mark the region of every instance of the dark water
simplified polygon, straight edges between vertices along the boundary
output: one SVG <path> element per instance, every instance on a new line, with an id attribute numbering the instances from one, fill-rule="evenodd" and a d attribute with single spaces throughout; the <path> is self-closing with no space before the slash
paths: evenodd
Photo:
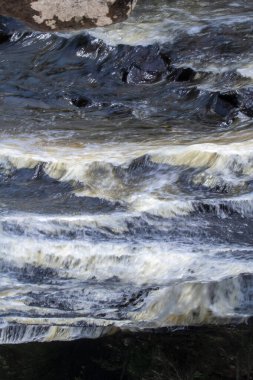
<path id="1" fill-rule="evenodd" d="M 241 379 L 249 380 L 253 378 L 252 356 L 253 352 L 253 341 L 252 328 L 237 328 L 231 327 L 222 328 L 217 326 L 207 328 L 182 330 L 157 334 L 116 335 L 95 340 L 85 340 L 60 343 L 33 343 L 17 345 L 8 345 L 0 346 L 0 373 L 1 379 L 9 379 L 32 380 L 36 378 L 43 380 L 82 380 L 86 379 L 99 380 L 116 380 L 120 379 L 129 380 L 168 380 L 190 379 L 195 380 L 201 379 L 212 380 L 224 379 L 228 380 Z"/>
<path id="2" fill-rule="evenodd" d="M 129 21 L 112 27 L 73 34 L 50 34 L 33 32 L 14 20 L 0 18 L 0 301 L 0 343 L 6 344 L 48 341 L 67 341 L 105 336 L 117 332 L 132 332 L 132 339 L 138 339 L 140 333 L 178 327 L 199 326 L 198 336 L 200 340 L 207 326 L 239 325 L 248 321 L 253 313 L 252 219 L 253 215 L 253 134 L 251 129 L 253 113 L 253 27 L 253 4 L 243 1 L 160 1 L 140 1 Z M 243 373 L 207 376 L 202 368 L 194 378 L 250 378 L 243 363 Z M 18 355 L 22 347 L 2 346 L 3 355 Z M 242 333 L 239 327 L 228 331 L 217 327 L 217 334 L 231 334 L 232 339 Z M 165 355 L 174 338 L 171 332 L 160 346 Z M 51 347 L 61 347 L 63 354 L 80 343 L 63 343 Z M 179 339 L 179 347 L 194 337 L 186 331 Z M 79 344 L 96 347 L 105 340 Z M 144 334 L 146 339 L 156 340 L 159 347 L 159 338 Z M 239 368 L 233 355 L 233 368 Z M 159 378 L 150 372 L 148 378 Z"/>

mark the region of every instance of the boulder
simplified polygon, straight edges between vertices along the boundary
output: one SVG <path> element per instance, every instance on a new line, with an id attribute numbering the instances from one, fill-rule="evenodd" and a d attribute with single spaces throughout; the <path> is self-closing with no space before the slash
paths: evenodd
<path id="1" fill-rule="evenodd" d="M 104 26 L 125 20 L 128 16 L 136 4 L 137 0 L 7 0 L 0 0 L 0 15 L 13 17 L 23 21 L 31 27 L 35 29 L 44 31 L 75 30 L 86 28 Z"/>

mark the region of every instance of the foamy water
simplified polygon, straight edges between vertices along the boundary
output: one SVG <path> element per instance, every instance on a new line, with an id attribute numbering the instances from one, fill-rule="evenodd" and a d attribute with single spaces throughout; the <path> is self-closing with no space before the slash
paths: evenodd
<path id="1" fill-rule="evenodd" d="M 167 327 L 246 322 L 252 315 L 253 269 L 252 259 L 253 159 L 251 64 L 253 53 L 250 34 L 253 9 L 249 3 L 228 1 L 211 3 L 182 1 L 170 2 L 161 0 L 153 2 L 140 1 L 131 17 L 125 23 L 91 31 L 91 35 L 43 34 L 17 31 L 0 46 L 1 71 L 0 170 L 0 343 L 10 343 L 95 338 L 121 330 L 138 331 Z M 7 30 L 13 28 L 11 21 L 5 21 Z"/>

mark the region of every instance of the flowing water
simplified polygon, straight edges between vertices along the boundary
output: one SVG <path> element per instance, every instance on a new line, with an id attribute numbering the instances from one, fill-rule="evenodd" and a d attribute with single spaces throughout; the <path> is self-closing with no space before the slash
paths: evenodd
<path id="1" fill-rule="evenodd" d="M 0 281 L 0 343 L 9 343 L 94 338 L 117 331 L 137 331 L 191 325 L 241 323 L 253 315 L 253 223 L 253 64 L 253 6 L 250 1 L 140 0 L 130 18 L 122 24 L 74 34 L 32 32 L 13 20 L 1 17 L 0 44 Z"/>

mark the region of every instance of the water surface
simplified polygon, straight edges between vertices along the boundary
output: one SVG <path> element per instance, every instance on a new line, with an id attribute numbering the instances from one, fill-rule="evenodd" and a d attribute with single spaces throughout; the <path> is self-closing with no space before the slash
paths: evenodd
<path id="1" fill-rule="evenodd" d="M 139 331 L 179 326 L 238 323 L 247 321 L 253 312 L 252 296 L 253 292 L 252 229 L 253 203 L 252 60 L 253 56 L 252 31 L 253 5 L 244 1 L 146 1 L 140 2 L 129 19 L 121 25 L 74 34 L 53 34 L 32 32 L 10 19 L 1 18 L 0 75 L 0 343 L 9 343 L 94 338 L 117 331 Z"/>

